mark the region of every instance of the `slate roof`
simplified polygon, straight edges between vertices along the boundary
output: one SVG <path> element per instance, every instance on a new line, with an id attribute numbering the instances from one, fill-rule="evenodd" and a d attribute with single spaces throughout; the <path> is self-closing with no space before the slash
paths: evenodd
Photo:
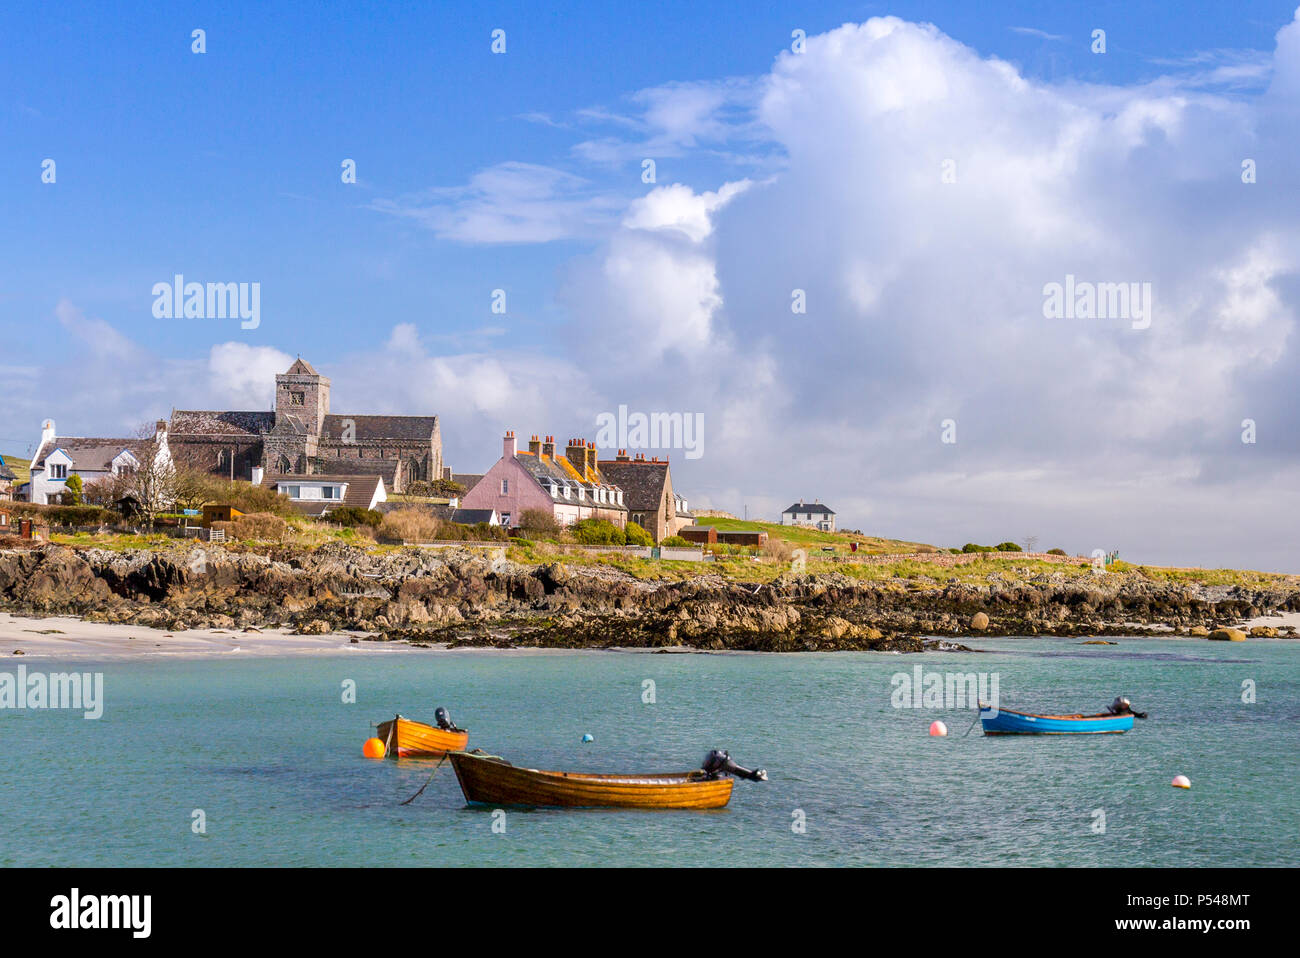
<path id="1" fill-rule="evenodd" d="M 354 434 L 350 437 L 358 441 L 375 440 L 392 440 L 429 441 L 437 425 L 437 416 L 337 415 L 326 415 L 321 437 L 341 441 L 348 423 L 353 424 Z"/>
<path id="2" fill-rule="evenodd" d="M 113 438 L 57 437 L 52 441 L 42 445 L 32 462 L 31 469 L 43 469 L 46 457 L 60 448 L 72 459 L 74 470 L 97 471 L 110 471 L 112 461 L 124 450 L 129 450 L 138 458 L 141 448 L 152 440 Z"/>
<path id="3" fill-rule="evenodd" d="M 451 516 L 451 521 L 458 524 L 473 525 L 482 522 L 490 522 L 495 513 L 494 509 L 456 509 Z"/>
<path id="4" fill-rule="evenodd" d="M 281 484 L 290 485 L 317 483 L 323 481 L 348 483 L 342 500 L 329 500 L 293 501 L 294 508 L 306 515 L 318 517 L 330 510 L 342 506 L 353 506 L 364 509 L 369 507 L 382 480 L 381 476 L 350 475 L 314 476 L 276 474 L 263 476 L 262 486 L 275 487 Z"/>
<path id="5" fill-rule="evenodd" d="M 463 487 L 466 494 L 472 490 L 483 478 L 483 474 L 457 474 L 453 473 L 451 477 L 452 481 L 458 483 Z"/>
<path id="6" fill-rule="evenodd" d="M 259 436 L 269 432 L 275 424 L 275 413 L 268 411 L 221 411 L 173 410 L 169 433 L 176 435 L 204 435 Z"/>
<path id="7" fill-rule="evenodd" d="M 2 457 L 0 457 L 0 480 L 11 481 L 17 479 L 16 475 L 7 465 Z"/>
<path id="8" fill-rule="evenodd" d="M 572 464 L 565 457 L 538 456 L 526 451 L 516 453 L 516 461 L 536 479 L 543 491 L 550 495 L 554 502 L 561 503 L 592 505 L 617 511 L 627 511 L 628 507 L 626 501 L 621 505 L 614 501 L 600 502 L 595 499 L 592 491 L 601 486 L 618 491 L 621 487 L 607 478 L 604 483 L 590 483 L 581 479 Z M 586 499 L 579 499 L 578 489 L 586 490 Z M 563 495 L 566 487 L 572 490 L 568 499 Z M 550 492 L 553 484 L 556 492 Z"/>
<path id="9" fill-rule="evenodd" d="M 782 515 L 794 513 L 835 515 L 834 511 L 823 504 L 817 503 L 795 503 L 783 511 Z"/>
<path id="10" fill-rule="evenodd" d="M 624 490 L 626 506 L 631 510 L 652 512 L 662 507 L 668 475 L 668 463 L 642 460 L 624 461 L 611 461 L 599 462 L 601 473 Z"/>

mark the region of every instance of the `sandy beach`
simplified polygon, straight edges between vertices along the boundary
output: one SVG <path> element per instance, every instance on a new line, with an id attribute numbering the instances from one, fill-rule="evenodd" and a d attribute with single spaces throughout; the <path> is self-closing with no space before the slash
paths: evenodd
<path id="1" fill-rule="evenodd" d="M 411 650 L 407 642 L 364 642 L 367 633 L 338 633 L 323 635 L 297 635 L 281 628 L 247 632 L 227 630 L 191 630 L 171 632 L 137 626 L 88 622 L 72 617 L 31 618 L 0 613 L 0 657 L 17 660 L 16 652 L 29 659 L 180 657 L 193 658 L 235 655 L 258 656 L 278 656 L 300 654 L 375 652 L 380 653 Z"/>

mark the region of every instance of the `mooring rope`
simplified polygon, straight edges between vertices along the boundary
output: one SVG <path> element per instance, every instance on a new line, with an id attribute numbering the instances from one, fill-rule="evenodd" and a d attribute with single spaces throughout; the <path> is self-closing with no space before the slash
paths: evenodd
<path id="1" fill-rule="evenodd" d="M 439 769 L 446 760 L 449 753 L 444 753 L 442 758 L 437 764 L 426 781 L 416 793 L 406 800 L 400 803 L 400 805 L 408 805 L 421 795 L 432 781 L 434 776 Z"/>

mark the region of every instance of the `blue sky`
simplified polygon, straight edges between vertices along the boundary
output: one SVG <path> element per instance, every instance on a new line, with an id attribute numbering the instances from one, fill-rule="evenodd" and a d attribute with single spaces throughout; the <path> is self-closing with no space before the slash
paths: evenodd
<path id="1" fill-rule="evenodd" d="M 593 415 L 619 405 L 701 411 L 709 422 L 710 454 L 676 468 L 678 486 L 717 507 L 771 514 L 799 495 L 833 500 L 848 526 L 943 543 L 1037 534 L 1087 552 L 1091 509 L 1118 513 L 1102 544 L 1168 561 L 1282 564 L 1289 544 L 1241 548 L 1226 520 L 1204 547 L 1169 533 L 1164 515 L 1133 539 L 1122 485 L 1096 497 L 1070 484 L 1098 457 L 1170 489 L 1141 493 L 1192 507 L 1225 493 L 1217 471 L 1244 415 L 1273 415 L 1275 395 L 1225 398 L 1223 423 L 1180 419 L 1181 396 L 1134 392 L 1111 414 L 1145 419 L 1122 434 L 1063 435 L 1068 419 L 1022 421 L 992 400 L 1005 379 L 964 378 L 958 356 L 934 356 L 912 336 L 931 316 L 910 320 L 896 249 L 936 250 L 915 237 L 849 237 L 873 217 L 944 223 L 921 197 L 895 195 L 887 170 L 890 143 L 934 143 L 934 157 L 978 164 L 987 154 L 976 133 L 1033 169 L 1045 153 L 1035 110 L 1059 144 L 1078 113 L 1123 134 L 1125 110 L 1158 128 L 1141 149 L 1097 150 L 1081 171 L 1143 208 L 1133 230 L 1105 220 L 1126 256 L 1186 303 L 1204 302 L 1161 257 L 1198 233 L 1233 236 L 1232 244 L 1191 254 L 1185 268 L 1243 270 L 1280 295 L 1279 329 L 1294 323 L 1290 232 L 1275 218 L 1296 184 L 1279 174 L 1241 201 L 1236 156 L 1284 154 L 1272 57 L 1296 4 L 1250 4 L 722 4 L 175 4 L 165 8 L 9 3 L 0 22 L 0 321 L 6 342 L 0 451 L 22 455 L 50 415 L 65 434 L 120 434 L 177 406 L 265 407 L 265 370 L 299 352 L 335 379 L 335 406 L 359 412 L 440 413 L 450 462 L 465 471 L 489 465 L 500 429 L 593 435 Z M 964 110 L 981 121 L 960 137 L 905 122 L 883 138 L 878 102 L 820 115 L 818 105 L 864 81 L 853 69 L 876 55 L 930 65 L 955 91 L 985 82 L 996 59 L 1008 63 L 1019 81 Z M 261 283 L 261 327 L 245 331 L 229 320 L 156 320 L 150 288 L 180 272 L 192 280 Z M 843 70 L 815 81 L 831 91 L 785 115 L 769 92 L 787 81 L 795 96 L 815 83 L 778 65 L 798 27 Z M 956 466 L 897 423 L 901 408 L 937 430 L 946 406 L 982 448 Z M 835 281 L 835 311 L 793 331 L 795 345 L 780 346 L 789 290 Z M 937 29 L 894 51 L 835 30 L 887 15 Z M 1092 349 L 998 322 L 1008 309 L 992 307 L 985 337 L 1010 351 Z M 794 220 L 857 252 L 818 284 Z M 1252 461 L 1258 489 L 1295 467 L 1292 419 L 1261 433 L 1289 437 Z M 643 279 L 655 291 L 681 283 L 688 305 L 657 304 L 610 278 L 625 263 L 660 262 Z M 1131 348 L 1097 342 L 1095 370 L 1080 372 L 1079 388 L 1102 390 Z M 997 214 L 953 224 L 947 254 L 986 248 Z M 1283 382 L 1295 358 L 1257 343 L 1242 367 Z M 880 176 L 856 217 L 833 223 L 838 196 L 854 203 L 857 159 Z M 1231 140 L 1245 130 L 1224 161 L 1225 192 L 1206 191 L 1200 159 Z M 1190 167 L 1154 191 L 1134 181 L 1125 163 Z M 662 216 L 707 224 L 685 244 L 662 239 Z M 1019 265 L 1030 288 L 1074 267 L 1064 253 L 1050 267 Z M 1054 491 L 1035 506 L 996 486 L 1021 481 Z M 1189 327 L 1159 348 L 1217 352 Z M 916 490 L 956 468 L 968 493 Z M 858 452 L 799 470 L 841 437 Z M 1280 246 L 1242 266 L 1232 255 L 1281 235 Z M 767 436 L 782 456 L 735 461 Z M 1079 230 L 1078 261 L 1109 266 Z M 889 386 L 898 371 L 929 384 L 923 393 Z M 924 97 L 900 115 L 935 122 Z M 861 394 L 850 402 L 827 396 L 827 381 Z M 793 183 L 809 183 L 807 207 L 791 206 Z M 357 161 L 358 183 L 339 182 L 344 158 Z M 495 288 L 508 290 L 506 315 L 489 311 Z M 489 51 L 493 28 L 506 30 L 506 54 Z M 206 54 L 190 52 L 192 29 L 206 30 Z M 1088 49 L 1096 27 L 1107 30 L 1105 55 Z M 40 182 L 43 159 L 57 161 L 57 183 Z M 828 362 L 792 360 L 815 342 Z M 656 160 L 657 183 L 641 182 L 643 158 Z M 1261 497 L 1256 507 L 1263 536 L 1271 501 Z M 918 288 L 932 291 L 951 271 L 939 270 Z M 878 471 L 888 461 L 907 464 L 900 476 Z M 819 137 L 801 142 L 800 115 Z"/>

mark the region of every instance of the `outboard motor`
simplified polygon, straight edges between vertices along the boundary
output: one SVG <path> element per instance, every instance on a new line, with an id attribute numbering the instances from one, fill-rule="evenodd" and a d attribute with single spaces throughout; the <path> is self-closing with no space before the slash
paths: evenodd
<path id="1" fill-rule="evenodd" d="M 1133 714 L 1136 718 L 1143 719 L 1147 718 L 1147 713 L 1134 710 L 1129 699 L 1122 696 L 1117 696 L 1110 706 L 1108 710 L 1111 714 L 1120 715 Z"/>
<path id="2" fill-rule="evenodd" d="M 447 731 L 460 731 L 451 720 L 450 714 L 446 708 L 440 706 L 435 709 L 434 717 L 438 728 Z"/>
<path id="3" fill-rule="evenodd" d="M 714 749 L 707 754 L 702 764 L 702 769 L 711 780 L 727 775 L 731 775 L 753 781 L 767 781 L 768 777 L 765 769 L 750 770 L 736 764 L 730 757 L 728 751 Z"/>

